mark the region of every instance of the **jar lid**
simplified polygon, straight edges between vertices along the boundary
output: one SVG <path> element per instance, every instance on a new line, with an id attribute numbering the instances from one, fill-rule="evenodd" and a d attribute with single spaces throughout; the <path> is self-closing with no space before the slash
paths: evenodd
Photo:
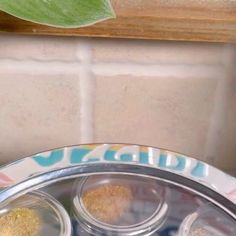
<path id="1" fill-rule="evenodd" d="M 107 233 L 110 235 L 148 235 L 153 231 L 157 231 L 164 223 L 167 217 L 168 210 L 168 206 L 164 199 L 165 189 L 154 180 L 144 177 L 121 175 L 111 175 L 101 175 L 82 178 L 78 181 L 75 187 L 75 195 L 73 199 L 73 207 L 75 215 L 77 219 L 83 228 L 94 235 L 103 235 Z"/>
<path id="2" fill-rule="evenodd" d="M 43 236 L 47 235 L 54 236 L 71 236 L 71 226 L 70 219 L 67 213 L 61 204 L 55 199 L 49 195 L 43 192 L 35 191 L 18 198 L 12 201 L 5 207 L 0 209 L 0 236 L 23 236 L 27 235 L 32 236 Z"/>

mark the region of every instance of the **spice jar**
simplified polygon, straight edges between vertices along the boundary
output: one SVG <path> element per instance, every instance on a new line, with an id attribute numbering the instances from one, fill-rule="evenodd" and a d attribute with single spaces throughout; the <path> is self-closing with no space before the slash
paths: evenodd
<path id="1" fill-rule="evenodd" d="M 113 175 L 103 175 L 86 177 L 79 180 L 76 184 L 73 202 L 73 212 L 78 224 L 77 231 L 84 232 L 85 236 L 87 231 L 90 235 L 122 235 L 126 236 L 131 235 L 149 235 L 161 227 L 165 221 L 168 210 L 168 206 L 163 197 L 164 191 L 163 187 L 156 182 L 144 177 L 121 175 Z"/>
<path id="2" fill-rule="evenodd" d="M 183 221 L 180 227 L 179 231 L 178 236 L 234 236 L 236 235 L 236 231 L 235 224 L 234 220 L 222 212 L 221 212 L 212 205 L 207 204 L 203 206 L 198 210 L 198 211 L 191 214 L 186 217 Z"/>
<path id="3" fill-rule="evenodd" d="M 71 236 L 71 224 L 70 219 L 66 211 L 60 203 L 55 199 L 49 195 L 43 192 L 35 191 L 18 198 L 12 201 L 6 206 L 0 210 L 0 236 L 41 236 L 49 235 L 52 236 Z"/>

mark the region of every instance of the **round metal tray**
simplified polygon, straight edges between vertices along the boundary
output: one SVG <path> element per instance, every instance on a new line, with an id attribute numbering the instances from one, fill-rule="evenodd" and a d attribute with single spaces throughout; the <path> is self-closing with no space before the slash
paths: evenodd
<path id="1" fill-rule="evenodd" d="M 30 156 L 0 168 L 0 185 L 3 189 L 0 193 L 0 208 L 4 208 L 23 195 L 38 189 L 52 195 L 63 204 L 69 214 L 74 227 L 73 235 L 141 235 L 172 235 L 165 232 L 173 230 L 180 233 L 182 229 L 186 229 L 185 222 L 191 227 L 188 218 L 203 208 L 225 215 L 226 224 L 236 223 L 236 201 L 235 197 L 236 189 L 236 179 L 205 163 L 180 154 L 151 147 L 123 144 L 88 144 L 61 148 Z M 135 201 L 139 202 L 139 210 L 126 210 L 118 223 L 110 223 L 104 222 L 87 210 L 83 200 L 83 193 L 108 186 L 118 186 L 127 186 L 132 192 L 133 197 L 130 209 L 134 209 Z M 138 196 L 138 191 L 147 192 L 148 198 L 154 207 L 147 213 L 144 206 L 145 201 Z M 133 215 L 139 215 L 138 220 L 134 219 Z"/>

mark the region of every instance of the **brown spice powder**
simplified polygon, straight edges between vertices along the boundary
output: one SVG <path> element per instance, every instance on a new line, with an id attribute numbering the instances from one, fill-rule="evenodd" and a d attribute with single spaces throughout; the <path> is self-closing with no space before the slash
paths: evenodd
<path id="1" fill-rule="evenodd" d="M 87 211 L 96 219 L 105 223 L 112 224 L 116 223 L 130 206 L 133 198 L 131 188 L 121 185 L 104 185 L 106 186 L 101 186 L 95 189 L 89 190 L 84 193 L 82 197 L 83 203 Z"/>

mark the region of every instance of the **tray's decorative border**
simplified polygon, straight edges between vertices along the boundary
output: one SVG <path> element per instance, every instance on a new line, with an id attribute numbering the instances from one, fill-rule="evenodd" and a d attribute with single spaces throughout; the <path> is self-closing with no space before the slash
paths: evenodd
<path id="1" fill-rule="evenodd" d="M 0 168 L 0 187 L 8 187 L 14 185 L 23 181 L 30 177 L 54 170 L 87 163 L 119 163 L 143 165 L 153 167 L 175 173 L 200 183 L 214 190 L 236 203 L 236 179 L 213 167 L 201 161 L 176 153 L 156 148 L 136 145 L 114 144 L 92 144 L 90 145 L 81 145 L 61 148 L 41 153 L 25 158 Z"/>

